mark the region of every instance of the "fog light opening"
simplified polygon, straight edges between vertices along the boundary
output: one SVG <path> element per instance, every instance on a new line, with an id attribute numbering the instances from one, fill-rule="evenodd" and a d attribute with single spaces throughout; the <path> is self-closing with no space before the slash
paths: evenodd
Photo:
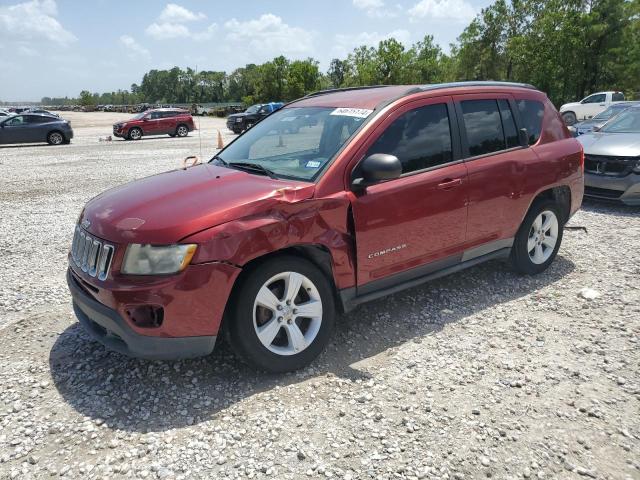
<path id="1" fill-rule="evenodd" d="M 125 312 L 131 322 L 136 326 L 140 328 L 156 328 L 161 326 L 164 318 L 164 310 L 162 307 L 150 305 L 143 305 L 128 308 Z"/>

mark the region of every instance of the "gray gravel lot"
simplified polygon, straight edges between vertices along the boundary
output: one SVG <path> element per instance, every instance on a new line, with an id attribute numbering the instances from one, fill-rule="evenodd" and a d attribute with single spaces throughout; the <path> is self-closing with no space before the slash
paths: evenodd
<path id="1" fill-rule="evenodd" d="M 589 231 L 568 231 L 554 266 L 538 277 L 518 277 L 501 262 L 493 262 L 360 307 L 342 318 L 328 350 L 311 367 L 291 375 L 266 375 L 242 366 L 223 344 L 208 358 L 170 363 L 135 360 L 110 352 L 87 338 L 74 320 L 64 280 L 67 253 L 73 226 L 84 202 L 108 187 L 179 166 L 183 157 L 201 152 L 197 133 L 185 139 L 163 137 L 135 142 L 97 142 L 122 115 L 69 113 L 76 135 L 72 145 L 0 147 L 0 477 L 5 478 L 246 478 L 298 479 L 302 478 L 381 479 L 565 478 L 640 479 L 640 210 L 588 202 L 570 223 Z M 204 159 L 214 153 L 216 126 L 230 139 L 221 119 L 201 119 Z"/>

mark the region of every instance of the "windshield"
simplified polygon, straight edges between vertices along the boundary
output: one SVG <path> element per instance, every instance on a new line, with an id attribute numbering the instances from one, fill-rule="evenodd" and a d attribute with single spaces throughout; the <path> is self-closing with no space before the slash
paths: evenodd
<path id="1" fill-rule="evenodd" d="M 373 110 L 319 107 L 293 107 L 279 110 L 254 126 L 223 150 L 217 157 L 228 163 L 239 162 L 257 164 L 281 177 L 305 180 L 313 180 L 364 121 L 367 116 L 371 114 Z"/>
<path id="2" fill-rule="evenodd" d="M 142 112 L 137 114 L 132 117 L 133 120 L 139 120 L 143 118 L 146 114 L 146 112 Z"/>
<path id="3" fill-rule="evenodd" d="M 625 106 L 612 106 L 601 112 L 593 117 L 593 120 L 607 120 L 611 118 L 619 113 L 629 107 Z"/>
<path id="4" fill-rule="evenodd" d="M 244 112 L 249 114 L 253 113 L 257 113 L 260 107 L 260 105 L 254 105 L 250 107 Z"/>
<path id="5" fill-rule="evenodd" d="M 615 118 L 606 124 L 600 131 L 610 133 L 640 133 L 640 108 L 629 108 L 615 117 Z"/>

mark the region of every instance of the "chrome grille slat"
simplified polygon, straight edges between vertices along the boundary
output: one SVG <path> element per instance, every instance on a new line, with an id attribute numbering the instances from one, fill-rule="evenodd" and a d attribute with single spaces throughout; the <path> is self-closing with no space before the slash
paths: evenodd
<path id="1" fill-rule="evenodd" d="M 115 249 L 113 245 L 107 244 L 84 231 L 80 226 L 76 226 L 71 247 L 71 261 L 77 265 L 82 271 L 87 273 L 90 277 L 96 277 L 100 280 L 104 281 L 108 276 Z"/>

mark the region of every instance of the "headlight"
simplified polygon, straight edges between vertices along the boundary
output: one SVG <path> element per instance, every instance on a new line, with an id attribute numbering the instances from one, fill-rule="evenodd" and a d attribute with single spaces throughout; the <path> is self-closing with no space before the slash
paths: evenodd
<path id="1" fill-rule="evenodd" d="M 121 271 L 125 274 L 140 275 L 151 275 L 170 274 L 180 272 L 189 264 L 198 246 L 194 244 L 184 244 L 161 246 L 135 244 L 131 244 L 127 247 Z"/>
<path id="2" fill-rule="evenodd" d="M 237 118 L 236 117 L 235 122 L 238 123 L 242 122 L 242 118 Z"/>

